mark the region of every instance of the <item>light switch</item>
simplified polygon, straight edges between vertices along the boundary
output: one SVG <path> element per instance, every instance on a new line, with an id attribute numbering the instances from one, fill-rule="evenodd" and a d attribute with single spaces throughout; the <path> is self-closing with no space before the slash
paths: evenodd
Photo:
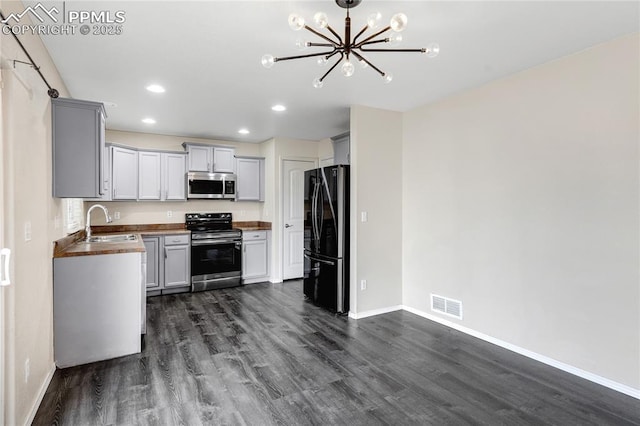
<path id="1" fill-rule="evenodd" d="M 361 222 L 367 222 L 368 220 L 368 213 L 366 211 L 362 211 L 361 214 Z"/>
<path id="2" fill-rule="evenodd" d="M 26 221 L 24 225 L 24 235 L 25 241 L 30 241 L 32 237 L 32 232 L 31 223 L 30 221 Z"/>

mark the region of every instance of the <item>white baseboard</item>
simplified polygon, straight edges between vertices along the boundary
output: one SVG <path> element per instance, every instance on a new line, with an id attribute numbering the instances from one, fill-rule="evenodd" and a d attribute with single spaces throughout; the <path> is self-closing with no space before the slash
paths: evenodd
<path id="1" fill-rule="evenodd" d="M 402 305 L 397 305 L 395 306 L 387 307 L 379 309 L 372 310 L 355 313 L 350 311 L 348 316 L 353 319 L 360 319 L 373 316 L 392 312 L 404 309 Z"/>
<path id="2" fill-rule="evenodd" d="M 38 410 L 52 379 L 56 370 L 55 364 L 52 364 L 51 368 L 39 390 L 34 406 L 31 409 L 27 420 L 25 424 L 27 425 L 31 425 L 36 415 Z"/>
<path id="3" fill-rule="evenodd" d="M 422 317 L 493 344 L 556 368 L 627 395 L 640 400 L 640 390 L 614 381 L 543 355 L 534 352 L 471 329 L 443 318 L 403 305 L 402 309 Z"/>

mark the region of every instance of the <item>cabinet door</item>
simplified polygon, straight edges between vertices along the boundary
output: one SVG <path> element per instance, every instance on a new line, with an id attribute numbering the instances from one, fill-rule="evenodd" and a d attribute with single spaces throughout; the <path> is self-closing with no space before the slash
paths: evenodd
<path id="1" fill-rule="evenodd" d="M 161 154 L 156 152 L 148 152 L 140 151 L 138 154 L 138 163 L 139 167 L 138 178 L 139 182 L 138 197 L 139 200 L 161 200 Z"/>
<path id="2" fill-rule="evenodd" d="M 53 146 L 52 150 L 53 164 L 53 196 L 63 198 L 101 198 L 104 190 L 103 183 L 103 170 L 104 126 L 105 121 L 104 110 L 102 103 L 62 98 L 51 99 L 52 105 L 52 138 Z"/>
<path id="3" fill-rule="evenodd" d="M 112 168 L 113 200 L 137 200 L 138 178 L 138 152 L 118 147 L 112 147 Z"/>
<path id="4" fill-rule="evenodd" d="M 235 150 L 231 148 L 213 147 L 213 172 L 226 173 L 234 173 L 235 163 Z"/>
<path id="5" fill-rule="evenodd" d="M 249 200 L 254 201 L 259 201 L 261 198 L 261 174 L 260 159 L 241 158 L 237 158 L 236 162 L 237 178 L 237 186 L 236 201 L 245 201 Z"/>
<path id="6" fill-rule="evenodd" d="M 163 155 L 163 172 L 162 172 L 164 187 L 162 200 L 186 200 L 186 154 L 171 154 L 167 153 Z"/>
<path id="7" fill-rule="evenodd" d="M 203 146 L 193 145 L 188 145 L 189 171 L 194 171 L 207 172 L 211 171 L 212 165 L 212 148 Z"/>
<path id="8" fill-rule="evenodd" d="M 161 288 L 160 270 L 159 266 L 160 260 L 159 256 L 160 250 L 160 237 L 149 237 L 143 239 L 147 255 L 146 276 L 146 288 L 152 290 Z"/>
<path id="9" fill-rule="evenodd" d="M 258 240 L 256 241 L 249 241 L 243 242 L 243 259 L 242 278 L 247 279 L 269 275 L 268 274 L 267 240 Z"/>
<path id="10" fill-rule="evenodd" d="M 190 253 L 189 246 L 164 246 L 165 258 L 165 284 L 165 288 L 184 286 L 190 285 Z"/>

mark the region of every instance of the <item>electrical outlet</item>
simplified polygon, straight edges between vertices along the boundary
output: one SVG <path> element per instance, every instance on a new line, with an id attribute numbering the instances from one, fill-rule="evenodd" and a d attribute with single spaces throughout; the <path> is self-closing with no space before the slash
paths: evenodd
<path id="1" fill-rule="evenodd" d="M 366 279 L 362 279 L 360 283 L 361 290 L 366 290 L 367 288 L 367 281 Z"/>
<path id="2" fill-rule="evenodd" d="M 25 361 L 24 370 L 24 375 L 25 383 L 28 383 L 28 381 L 30 374 L 30 360 L 28 357 Z"/>
<path id="3" fill-rule="evenodd" d="M 362 211 L 361 214 L 361 222 L 367 222 L 368 220 L 368 213 L 366 211 Z"/>
<path id="4" fill-rule="evenodd" d="M 24 237 L 25 241 L 30 241 L 32 237 L 32 230 L 31 223 L 30 221 L 26 221 L 24 225 Z"/>
<path id="5" fill-rule="evenodd" d="M 167 218 L 171 218 L 173 215 L 172 211 L 168 210 L 170 211 L 167 211 Z"/>
<path id="6" fill-rule="evenodd" d="M 114 220 L 119 220 L 120 218 L 120 213 L 119 211 L 115 211 L 113 216 Z"/>

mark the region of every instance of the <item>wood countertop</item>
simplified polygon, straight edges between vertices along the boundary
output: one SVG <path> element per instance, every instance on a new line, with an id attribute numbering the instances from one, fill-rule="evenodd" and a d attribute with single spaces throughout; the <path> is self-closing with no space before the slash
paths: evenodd
<path id="1" fill-rule="evenodd" d="M 233 222 L 232 224 L 233 228 L 240 229 L 244 231 L 270 230 L 272 229 L 271 222 L 255 221 L 246 221 L 242 222 Z"/>
<path id="2" fill-rule="evenodd" d="M 54 249 L 53 258 L 60 258 L 82 256 L 116 254 L 121 253 L 146 252 L 145 247 L 140 234 L 135 234 L 138 236 L 137 241 L 89 243 L 84 241 L 86 235 L 84 229 L 54 242 Z M 94 233 L 94 236 L 102 234 Z"/>
<path id="3" fill-rule="evenodd" d="M 138 236 L 138 241 L 99 243 L 88 243 L 83 241 L 86 236 L 84 229 L 54 242 L 53 258 L 124 253 L 133 252 L 145 252 L 145 247 L 141 237 L 146 236 L 190 234 L 183 223 L 174 223 L 172 224 L 150 224 L 128 225 L 108 225 L 92 227 L 92 235 L 132 233 Z M 232 227 L 244 231 L 271 230 L 271 223 L 259 221 L 232 222 Z"/>

